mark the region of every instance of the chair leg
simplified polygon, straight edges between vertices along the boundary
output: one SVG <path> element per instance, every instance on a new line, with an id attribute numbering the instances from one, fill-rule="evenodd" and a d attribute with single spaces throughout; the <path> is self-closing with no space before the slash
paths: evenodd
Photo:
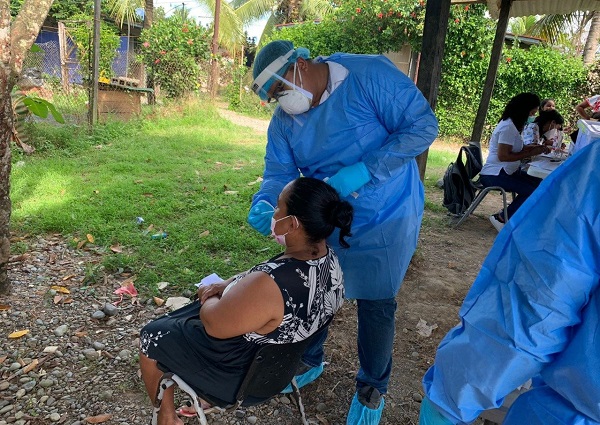
<path id="1" fill-rule="evenodd" d="M 196 412 L 196 415 L 201 425 L 208 425 L 205 413 L 198 400 L 199 400 L 196 392 L 178 376 L 172 373 L 165 373 L 161 379 L 157 391 L 153 412 L 151 425 L 157 425 L 157 420 L 165 390 L 176 384 L 183 391 L 187 393 L 192 400 L 193 405 Z"/>
<path id="2" fill-rule="evenodd" d="M 296 402 L 301 415 L 303 425 L 309 425 L 306 416 L 299 389 L 297 385 L 296 379 L 295 376 L 292 380 L 291 384 L 292 388 L 292 394 Z"/>
<path id="3" fill-rule="evenodd" d="M 465 212 L 464 212 L 459 220 L 454 226 L 454 228 L 456 228 L 474 211 L 481 202 L 485 196 L 488 192 L 487 189 L 482 189 Z"/>

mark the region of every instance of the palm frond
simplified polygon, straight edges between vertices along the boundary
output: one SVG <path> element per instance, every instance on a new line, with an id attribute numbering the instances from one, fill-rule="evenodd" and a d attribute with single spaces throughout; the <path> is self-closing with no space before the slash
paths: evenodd
<path id="1" fill-rule="evenodd" d="M 244 24 L 247 24 L 257 20 L 273 12 L 281 2 L 281 0 L 249 0 L 234 10 Z"/>
<path id="2" fill-rule="evenodd" d="M 528 34 L 532 36 L 539 37 L 553 44 L 557 44 L 559 41 L 560 35 L 564 33 L 571 33 L 573 28 L 579 28 L 583 22 L 587 22 L 586 17 L 585 13 L 574 12 L 569 14 L 561 15 L 545 15 L 532 26 Z"/>
<path id="3" fill-rule="evenodd" d="M 135 10 L 139 8 L 144 8 L 144 0 L 108 0 L 107 4 L 110 15 L 112 17 L 123 27 L 124 22 L 130 25 L 135 22 L 141 20 L 140 17 L 136 14 Z"/>
<path id="4" fill-rule="evenodd" d="M 300 16 L 314 16 L 320 19 L 330 14 L 332 14 L 335 8 L 332 2 L 328 0 L 302 0 L 300 8 Z"/>
<path id="5" fill-rule="evenodd" d="M 258 48 L 262 47 L 265 43 L 267 37 L 271 36 L 273 32 L 278 21 L 278 18 L 273 14 L 272 14 L 267 21 L 263 31 L 260 37 L 260 39 L 257 45 Z"/>

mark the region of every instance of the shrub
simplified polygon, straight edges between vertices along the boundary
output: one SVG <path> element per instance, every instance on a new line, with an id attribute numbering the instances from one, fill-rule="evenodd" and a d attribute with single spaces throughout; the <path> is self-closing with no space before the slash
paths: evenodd
<path id="1" fill-rule="evenodd" d="M 201 73 L 199 63 L 210 59 L 210 39 L 208 31 L 203 27 L 196 24 L 193 20 L 184 19 L 178 14 L 162 20 L 156 21 L 151 28 L 143 30 L 140 39 L 142 41 L 141 56 L 143 62 L 149 69 L 149 73 L 165 92 L 169 98 L 177 98 L 197 89 Z"/>

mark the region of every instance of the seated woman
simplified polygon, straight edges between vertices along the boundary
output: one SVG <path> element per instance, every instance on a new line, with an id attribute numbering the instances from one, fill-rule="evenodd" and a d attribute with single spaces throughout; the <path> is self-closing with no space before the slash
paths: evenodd
<path id="1" fill-rule="evenodd" d="M 522 133 L 523 141 L 524 145 L 541 144 L 552 147 L 555 143 L 562 142 L 561 131 L 564 119 L 556 110 L 552 109 L 550 110 L 541 111 L 532 123 L 528 123 Z"/>
<path id="2" fill-rule="evenodd" d="M 312 178 L 299 178 L 289 183 L 280 194 L 271 224 L 272 236 L 285 247 L 284 252 L 224 282 L 207 286 L 200 286 L 198 293 L 199 300 L 148 324 L 141 330 L 140 365 L 143 379 L 150 398 L 154 400 L 159 382 L 165 370 L 182 377 L 190 386 L 227 402 L 234 402 L 236 393 L 258 348 L 263 344 L 296 342 L 308 338 L 332 317 L 342 305 L 344 293 L 342 272 L 336 254 L 324 241 L 338 228 L 341 247 L 348 247 L 345 237 L 349 236 L 353 217 L 353 208 L 348 202 L 341 200 L 336 190 L 323 181 Z M 183 423 L 177 416 L 174 405 L 174 390 L 171 386 L 164 394 L 158 419 L 159 425 L 179 425 Z"/>
<path id="3" fill-rule="evenodd" d="M 521 133 L 529 117 L 535 116 L 540 102 L 538 96 L 532 93 L 522 93 L 512 98 L 506 106 L 500 120 L 493 133 L 490 140 L 488 157 L 480 173 L 480 182 L 486 187 L 499 186 L 518 195 L 508 207 L 508 217 L 504 217 L 503 211 L 489 217 L 496 230 L 500 231 L 506 222 L 517 210 L 542 180 L 528 175 L 520 169 L 520 160 L 551 151 L 547 145 L 524 145 Z"/>

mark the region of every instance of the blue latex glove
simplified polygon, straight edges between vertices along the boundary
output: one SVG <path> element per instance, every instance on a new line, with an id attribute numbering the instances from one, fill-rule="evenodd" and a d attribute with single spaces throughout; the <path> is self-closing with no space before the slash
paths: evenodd
<path id="1" fill-rule="evenodd" d="M 436 409 L 428 398 L 424 397 L 421 403 L 419 418 L 419 425 L 455 425 L 451 421 L 444 416 Z"/>
<path id="2" fill-rule="evenodd" d="M 346 197 L 360 188 L 371 180 L 371 176 L 366 166 L 362 161 L 357 163 L 340 169 L 336 174 L 329 178 L 326 182 L 338 191 L 342 197 Z"/>
<path id="3" fill-rule="evenodd" d="M 250 225 L 256 230 L 267 237 L 271 232 L 270 225 L 271 227 L 271 219 L 274 213 L 274 208 L 268 201 L 260 200 L 255 206 L 251 208 L 247 220 Z"/>

